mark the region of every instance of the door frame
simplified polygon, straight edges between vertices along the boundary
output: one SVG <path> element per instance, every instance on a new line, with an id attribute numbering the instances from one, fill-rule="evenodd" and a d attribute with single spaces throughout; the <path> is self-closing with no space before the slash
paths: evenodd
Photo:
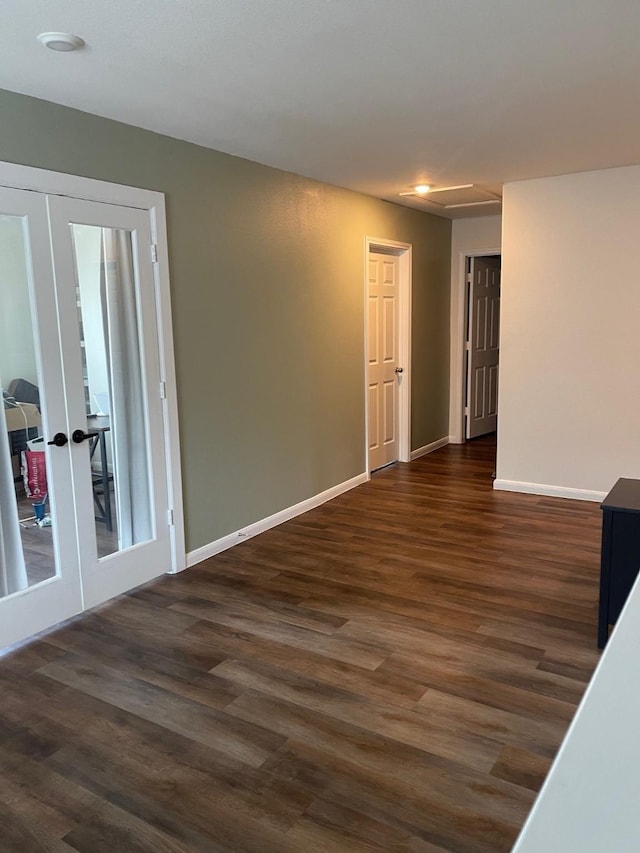
<path id="1" fill-rule="evenodd" d="M 399 437 L 398 462 L 409 462 L 411 451 L 411 311 L 412 289 L 412 244 L 381 238 L 375 238 L 367 236 L 365 240 L 364 253 L 364 359 L 365 439 L 365 472 L 370 479 L 368 422 L 369 424 L 368 379 L 368 263 L 370 252 L 380 249 L 399 258 L 399 289 L 398 294 L 399 306 L 398 351 L 400 363 L 403 369 L 398 386 L 398 433 Z"/>
<path id="2" fill-rule="evenodd" d="M 167 462 L 167 480 L 171 550 L 171 574 L 186 569 L 186 556 L 176 381 L 170 294 L 169 269 L 165 201 L 163 193 L 11 163 L 0 162 L 0 186 L 111 204 L 143 210 L 149 213 L 152 241 L 156 248 L 153 266 L 155 301 L 157 316 L 160 370 L 165 387 L 163 403 L 163 424 L 164 446 Z"/>
<path id="3" fill-rule="evenodd" d="M 459 279 L 453 283 L 451 298 L 451 369 L 450 392 L 450 428 L 449 443 L 458 444 L 465 443 L 466 437 L 464 414 L 466 389 L 466 327 L 468 306 L 467 293 L 467 261 L 472 258 L 488 256 L 502 256 L 502 249 L 493 247 L 486 249 L 460 250 L 458 257 Z M 501 403 L 498 398 L 498 408 Z"/>

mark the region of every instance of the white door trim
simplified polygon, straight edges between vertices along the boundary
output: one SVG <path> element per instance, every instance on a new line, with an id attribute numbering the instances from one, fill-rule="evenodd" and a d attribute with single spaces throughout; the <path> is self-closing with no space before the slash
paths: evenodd
<path id="1" fill-rule="evenodd" d="M 157 261 L 153 264 L 158 322 L 160 370 L 165 382 L 164 417 L 164 435 L 167 464 L 167 487 L 173 520 L 173 524 L 170 528 L 172 559 L 171 573 L 177 573 L 187 568 L 180 447 L 173 333 L 170 296 L 170 287 L 166 216 L 164 195 L 159 194 L 161 202 L 149 208 L 153 241 L 157 248 Z"/>
<path id="2" fill-rule="evenodd" d="M 66 196 L 74 198 L 113 204 L 149 211 L 153 243 L 157 246 L 157 262 L 153 263 L 157 313 L 160 365 L 167 396 L 163 400 L 163 422 L 167 469 L 169 503 L 173 513 L 173 524 L 171 528 L 171 572 L 175 573 L 186 568 L 186 557 L 176 382 L 173 342 L 165 203 L 164 195 L 158 192 L 10 163 L 0 162 L 0 186 L 34 191 L 45 194 Z"/>
<path id="3" fill-rule="evenodd" d="M 411 457 L 411 308 L 412 286 L 412 248 L 411 244 L 380 238 L 366 236 L 365 243 L 363 289 L 364 315 L 364 358 L 365 434 L 365 459 L 367 476 L 370 476 L 368 424 L 369 420 L 367 387 L 368 363 L 367 343 L 368 339 L 368 312 L 367 307 L 368 285 L 368 263 L 369 253 L 381 249 L 397 256 L 399 260 L 399 357 L 403 371 L 399 385 L 398 402 L 399 462 L 409 462 Z"/>
<path id="4" fill-rule="evenodd" d="M 54 195 L 58 195 L 149 210 L 160 201 L 164 206 L 164 195 L 158 192 L 114 183 L 5 162 L 0 162 L 0 185 Z"/>
<path id="5" fill-rule="evenodd" d="M 459 254 L 459 270 L 458 281 L 453 283 L 451 298 L 451 355 L 450 392 L 450 410 L 449 443 L 465 443 L 464 403 L 465 393 L 465 344 L 467 301 L 466 283 L 467 271 L 467 260 L 474 257 L 491 256 L 498 256 L 502 254 L 501 248 L 492 247 L 485 249 L 461 250 Z"/>

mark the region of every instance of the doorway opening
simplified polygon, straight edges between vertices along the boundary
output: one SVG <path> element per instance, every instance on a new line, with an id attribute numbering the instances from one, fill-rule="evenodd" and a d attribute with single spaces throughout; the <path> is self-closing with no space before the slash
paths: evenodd
<path id="1" fill-rule="evenodd" d="M 464 378 L 464 439 L 468 440 L 496 432 L 497 424 L 499 354 L 501 255 L 486 255 L 466 258 L 466 304 Z"/>
<path id="2" fill-rule="evenodd" d="M 365 242 L 365 372 L 366 462 L 368 473 L 398 461 L 406 462 L 410 460 L 411 443 L 410 430 L 411 380 L 411 287 L 412 245 L 384 239 L 366 237 Z"/>
<path id="3" fill-rule="evenodd" d="M 459 251 L 457 264 L 458 274 L 452 282 L 451 301 L 451 373 L 449 427 L 449 444 L 463 444 L 467 439 L 467 423 L 466 418 L 467 398 L 468 352 L 467 348 L 468 334 L 471 328 L 470 313 L 470 277 L 472 273 L 472 266 L 478 258 L 490 263 L 495 261 L 501 264 L 502 258 L 502 249 L 497 245 L 463 250 Z"/>

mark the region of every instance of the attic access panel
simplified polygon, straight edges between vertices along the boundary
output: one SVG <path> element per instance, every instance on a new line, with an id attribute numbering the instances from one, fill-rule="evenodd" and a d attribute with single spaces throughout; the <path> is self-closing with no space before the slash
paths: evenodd
<path id="1" fill-rule="evenodd" d="M 442 208 L 443 210 L 467 207 L 493 205 L 499 205 L 502 200 L 499 195 L 474 184 L 439 188 L 435 187 L 425 194 L 418 193 L 414 190 L 399 194 L 405 197 L 409 197 L 430 206 Z"/>

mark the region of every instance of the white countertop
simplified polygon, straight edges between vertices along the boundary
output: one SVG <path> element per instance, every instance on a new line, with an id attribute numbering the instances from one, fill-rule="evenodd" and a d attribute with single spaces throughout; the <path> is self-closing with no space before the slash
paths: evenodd
<path id="1" fill-rule="evenodd" d="M 640 577 L 633 588 L 546 780 L 512 853 L 638 853 L 640 849 Z"/>

